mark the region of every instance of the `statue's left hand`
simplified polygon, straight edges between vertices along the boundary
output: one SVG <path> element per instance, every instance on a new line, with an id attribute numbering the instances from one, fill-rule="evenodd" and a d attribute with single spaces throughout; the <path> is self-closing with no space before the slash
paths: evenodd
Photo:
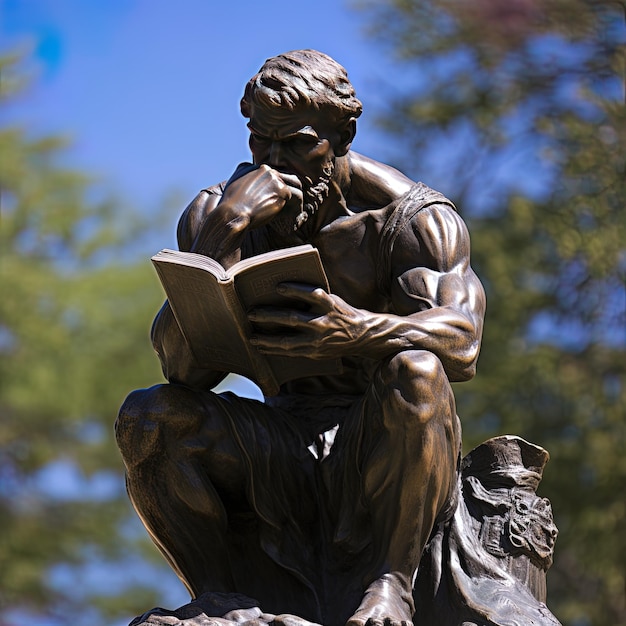
<path id="1" fill-rule="evenodd" d="M 309 309 L 305 311 L 294 308 L 260 307 L 253 310 L 247 316 L 258 330 L 250 341 L 260 351 L 267 354 L 290 356 L 303 356 L 314 359 L 333 358 L 357 354 L 368 330 L 368 317 L 367 312 L 354 308 L 338 296 L 325 292 L 322 288 L 299 283 L 281 283 L 278 288 L 279 293 L 287 298 L 306 304 Z M 263 326 L 271 328 L 271 332 L 263 333 Z"/>

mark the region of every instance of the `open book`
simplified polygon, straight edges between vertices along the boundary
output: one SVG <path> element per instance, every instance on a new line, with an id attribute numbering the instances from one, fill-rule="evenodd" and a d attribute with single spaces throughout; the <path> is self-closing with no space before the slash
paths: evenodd
<path id="1" fill-rule="evenodd" d="M 165 249 L 151 258 L 156 269 L 179 327 L 193 354 L 198 366 L 242 375 L 254 381 L 266 396 L 275 395 L 283 383 L 289 380 L 312 376 L 338 374 L 341 370 L 341 360 L 315 360 L 298 357 L 280 357 L 262 354 L 247 341 L 253 332 L 253 328 L 245 313 L 256 306 L 279 306 L 302 309 L 304 305 L 277 294 L 276 287 L 280 282 L 299 282 L 320 286 L 328 291 L 328 282 L 317 249 L 308 245 L 272 251 L 240 261 L 227 270 L 214 260 L 204 255 Z"/>

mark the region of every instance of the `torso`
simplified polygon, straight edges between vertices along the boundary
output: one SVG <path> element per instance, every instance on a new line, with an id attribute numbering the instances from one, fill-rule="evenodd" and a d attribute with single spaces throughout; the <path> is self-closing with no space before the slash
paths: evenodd
<path id="1" fill-rule="evenodd" d="M 391 276 L 381 276 L 379 266 L 380 262 L 381 234 L 386 222 L 397 205 L 396 200 L 409 190 L 414 183 L 395 170 L 360 155 L 353 155 L 351 159 L 352 185 L 350 193 L 354 203 L 348 197 L 348 214 L 333 220 L 305 241 L 294 238 L 288 241 L 277 235 L 267 226 L 250 232 L 242 248 L 242 255 L 246 257 L 272 250 L 309 242 L 318 249 L 329 281 L 330 291 L 355 307 L 378 313 L 393 312 L 390 296 Z M 344 374 L 330 378 L 302 379 L 286 384 L 280 393 L 298 393 L 317 394 L 321 393 L 362 394 L 369 384 L 369 375 L 375 363 L 356 358 L 343 358 Z M 223 186 L 213 188 L 213 193 L 222 194 Z"/>
<path id="2" fill-rule="evenodd" d="M 311 243 L 318 248 L 328 277 L 331 290 L 353 306 L 375 312 L 387 312 L 391 309 L 387 290 L 381 291 L 377 275 L 380 233 L 390 211 L 386 208 L 358 213 L 335 221 L 321 230 Z"/>
<path id="3" fill-rule="evenodd" d="M 381 231 L 394 206 L 358 212 L 338 219 L 325 226 L 317 234 L 306 241 L 318 249 L 328 278 L 331 292 L 337 294 L 353 306 L 375 312 L 389 312 L 390 306 L 387 289 L 381 290 L 377 274 Z M 263 232 L 254 234 L 247 242 L 245 256 L 249 256 L 288 245 L 297 245 L 303 242 L 295 240 L 286 244 L 284 240 L 279 240 L 267 226 Z"/>
<path id="4" fill-rule="evenodd" d="M 331 292 L 339 296 L 353 306 L 381 313 L 392 312 L 388 289 L 381 289 L 378 273 L 378 260 L 381 230 L 396 204 L 387 207 L 359 212 L 338 219 L 327 225 L 308 241 L 318 249 L 328 278 Z M 369 375 L 374 364 L 357 358 L 343 358 L 344 374 L 330 378 L 300 379 L 286 384 L 281 393 L 297 393 L 318 394 L 323 393 L 362 394 L 369 383 Z M 263 241 L 262 249 L 252 244 L 248 250 L 250 254 L 255 254 L 281 245 L 274 245 L 272 233 L 268 231 L 258 238 Z"/>

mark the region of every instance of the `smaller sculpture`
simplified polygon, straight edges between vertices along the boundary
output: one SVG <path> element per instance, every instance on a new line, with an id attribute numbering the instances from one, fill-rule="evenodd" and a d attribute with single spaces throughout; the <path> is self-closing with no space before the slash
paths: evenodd
<path id="1" fill-rule="evenodd" d="M 490 439 L 473 450 L 462 460 L 459 487 L 459 503 L 451 520 L 438 528 L 431 538 L 421 561 L 415 587 L 416 603 L 426 609 L 415 625 L 440 624 L 444 626 L 527 626 L 531 624 L 558 626 L 558 622 L 546 606 L 546 573 L 552 563 L 554 546 L 558 532 L 553 520 L 549 500 L 537 496 L 536 491 L 549 455 L 544 449 L 515 436 L 503 436 Z"/>

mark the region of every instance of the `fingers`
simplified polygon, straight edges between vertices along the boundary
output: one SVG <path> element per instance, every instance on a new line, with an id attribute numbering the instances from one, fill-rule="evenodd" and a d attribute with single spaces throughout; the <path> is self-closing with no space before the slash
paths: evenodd
<path id="1" fill-rule="evenodd" d="M 267 335 L 259 334 L 250 336 L 250 342 L 256 349 L 265 354 L 270 354 L 296 356 L 307 356 L 310 358 L 316 358 L 316 355 L 312 354 L 310 341 L 298 334 L 289 335 L 283 334 L 279 335 Z"/>
<path id="2" fill-rule="evenodd" d="M 302 190 L 302 183 L 297 175 L 284 172 L 277 170 L 273 170 L 276 171 L 285 184 L 292 188 Z"/>
<path id="3" fill-rule="evenodd" d="M 267 308 L 258 308 L 251 311 L 248 315 L 249 320 L 257 324 L 266 324 L 279 325 L 294 328 L 306 326 L 316 316 L 309 313 L 299 311 L 291 309 L 284 309 L 265 307 Z"/>
<path id="4" fill-rule="evenodd" d="M 303 202 L 303 198 L 302 183 L 296 175 L 284 173 L 271 168 L 267 164 L 262 164 L 259 168 L 261 175 L 272 181 L 270 185 L 274 188 L 277 195 L 280 199 L 284 201 L 284 205 L 290 204 L 291 205 L 301 206 Z"/>
<path id="5" fill-rule="evenodd" d="M 289 181 L 285 179 L 285 175 L 276 170 L 275 170 L 264 164 L 262 164 L 259 168 L 263 176 L 269 177 L 276 188 L 279 195 L 285 200 L 289 200 L 294 190 L 298 189 L 296 185 L 292 185 Z"/>
<path id="6" fill-rule="evenodd" d="M 273 170 L 279 180 L 283 183 L 291 196 L 287 199 L 286 203 L 293 207 L 302 208 L 304 201 L 304 197 L 301 180 L 295 175 Z"/>
<path id="7" fill-rule="evenodd" d="M 240 178 L 259 168 L 259 166 L 253 164 L 248 162 L 241 162 L 237 167 L 235 171 L 225 185 L 228 185 Z"/>
<path id="8" fill-rule="evenodd" d="M 234 212 L 239 213 L 248 217 L 250 228 L 256 228 L 266 223 L 283 210 L 287 203 L 292 201 L 294 195 L 302 195 L 301 189 L 288 185 L 279 172 L 270 168 L 266 165 L 256 166 L 244 164 L 240 166 L 226 186 L 220 204 L 226 207 L 231 207 Z"/>
<path id="9" fill-rule="evenodd" d="M 283 282 L 276 286 L 277 292 L 283 296 L 307 303 L 318 308 L 322 307 L 325 310 L 329 310 L 330 304 L 329 294 L 325 291 L 321 287 L 304 283 Z"/>

